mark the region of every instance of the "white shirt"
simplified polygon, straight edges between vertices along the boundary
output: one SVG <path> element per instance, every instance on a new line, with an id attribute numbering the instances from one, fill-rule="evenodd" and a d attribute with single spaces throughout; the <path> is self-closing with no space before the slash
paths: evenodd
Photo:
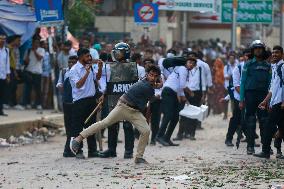
<path id="1" fill-rule="evenodd" d="M 177 66 L 179 67 L 175 67 L 173 72 L 171 73 L 167 79 L 164 84 L 164 87 L 168 87 L 175 91 L 180 96 L 184 96 L 184 94 L 183 90 L 186 86 L 186 82 L 188 75 L 188 71 L 186 67 L 184 66 Z"/>
<path id="2" fill-rule="evenodd" d="M 66 69 L 60 70 L 59 75 L 58 81 L 56 85 L 57 89 L 59 87 L 62 87 L 64 82 L 68 77 L 69 79 L 70 73 L 70 69 L 68 68 L 64 68 Z M 65 72 L 64 77 L 63 79 L 62 75 L 62 71 L 64 71 Z"/>
<path id="3" fill-rule="evenodd" d="M 146 73 L 145 72 L 145 68 L 137 64 L 138 76 L 139 80 L 143 79 L 145 77 Z"/>
<path id="4" fill-rule="evenodd" d="M 96 91 L 94 81 L 96 79 L 96 75 L 97 73 L 93 68 L 93 71 L 91 70 L 84 84 L 81 88 L 77 88 L 76 85 L 76 84 L 79 80 L 83 78 L 86 73 L 86 70 L 84 66 L 78 61 L 71 69 L 70 72 L 70 81 L 72 88 L 72 92 L 73 102 L 74 102 L 83 98 L 90 97 L 94 96 Z"/>
<path id="5" fill-rule="evenodd" d="M 1 49 L 0 50 L 0 79 L 4 80 L 6 79 L 8 74 L 10 74 L 10 66 L 9 53 L 9 49 L 4 47 Z M 2 88 L 1 90 L 3 90 Z"/>
<path id="6" fill-rule="evenodd" d="M 244 62 L 242 62 L 241 64 L 240 62 L 241 70 L 239 70 L 239 66 L 235 66 L 235 69 L 234 67 L 232 78 L 233 78 L 234 94 L 234 98 L 239 101 L 240 101 L 240 94 L 236 91 L 238 90 L 235 90 L 236 87 L 240 87 L 241 81 L 241 74 L 244 64 Z"/>
<path id="7" fill-rule="evenodd" d="M 201 73 L 201 81 L 202 91 L 206 91 L 206 82 L 203 72 L 202 67 L 197 66 L 196 65 L 193 69 L 188 71 L 188 78 L 186 86 L 192 91 L 200 91 L 200 73 Z M 200 68 L 201 68 L 201 72 L 200 72 Z"/>
<path id="8" fill-rule="evenodd" d="M 175 69 L 172 67 L 167 69 L 163 67 L 163 62 L 165 58 L 160 58 L 158 62 L 158 65 L 161 71 L 161 72 L 163 75 L 165 79 L 166 80 L 173 71 Z"/>
<path id="9" fill-rule="evenodd" d="M 27 57 L 29 52 L 29 63 L 27 67 L 26 66 L 26 70 L 32 73 L 37 74 L 42 74 L 42 70 L 43 58 L 40 60 L 37 59 L 34 52 L 32 51 L 34 50 L 26 51 L 26 55 Z M 45 50 L 42 48 L 38 48 L 36 51 L 40 56 L 44 57 L 45 53 Z"/>
<path id="10" fill-rule="evenodd" d="M 284 83 L 281 88 L 280 85 L 280 78 L 277 72 L 277 69 L 280 64 L 284 62 L 283 59 L 276 64 L 272 64 L 272 77 L 270 86 L 270 90 L 269 90 L 272 94 L 272 96 L 270 102 L 270 106 L 272 106 L 282 102 L 284 102 Z M 284 66 L 283 64 L 281 68 L 282 74 L 282 79 L 284 79 Z"/>
<path id="11" fill-rule="evenodd" d="M 232 77 L 234 68 L 237 67 L 237 63 L 235 62 L 233 65 L 229 63 L 226 65 L 225 64 L 224 70 L 224 74 L 225 80 L 224 85 L 226 89 L 227 89 L 229 85 L 230 79 L 226 79 L 226 77 Z"/>
<path id="12" fill-rule="evenodd" d="M 213 86 L 212 80 L 212 76 L 211 71 L 209 65 L 205 62 L 199 59 L 197 59 L 197 66 L 200 66 L 202 68 L 204 77 L 206 81 L 206 86 L 209 87 Z"/>
<path id="13" fill-rule="evenodd" d="M 91 54 L 93 60 L 99 59 L 99 54 L 97 50 L 93 48 L 88 49 L 90 50 L 90 54 Z"/>

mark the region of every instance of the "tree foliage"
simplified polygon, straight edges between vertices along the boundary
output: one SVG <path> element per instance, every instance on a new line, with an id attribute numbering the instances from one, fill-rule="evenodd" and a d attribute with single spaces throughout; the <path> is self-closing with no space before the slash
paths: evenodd
<path id="1" fill-rule="evenodd" d="M 92 1 L 86 0 L 76 0 L 74 4 L 67 12 L 67 14 L 65 13 L 67 20 L 67 24 L 68 22 L 69 29 L 72 33 L 76 33 L 76 31 L 91 27 L 95 26 L 94 25 L 95 13 L 95 3 L 92 3 Z"/>

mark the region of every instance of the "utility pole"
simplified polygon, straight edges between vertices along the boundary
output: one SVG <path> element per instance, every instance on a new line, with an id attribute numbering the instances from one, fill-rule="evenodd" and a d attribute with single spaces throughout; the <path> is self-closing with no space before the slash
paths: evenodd
<path id="1" fill-rule="evenodd" d="M 232 21 L 231 37 L 231 43 L 233 52 L 234 51 L 236 50 L 236 36 L 237 38 L 236 33 L 237 17 L 237 11 L 238 1 L 236 0 L 234 0 L 233 3 Z"/>
<path id="2" fill-rule="evenodd" d="M 284 46 L 284 3 L 282 0 L 280 1 L 281 11 L 281 15 L 280 30 L 280 43 L 283 48 Z"/>
<path id="3" fill-rule="evenodd" d="M 182 43 L 185 44 L 186 44 L 187 40 L 187 13 L 185 10 L 183 13 L 182 31 Z"/>

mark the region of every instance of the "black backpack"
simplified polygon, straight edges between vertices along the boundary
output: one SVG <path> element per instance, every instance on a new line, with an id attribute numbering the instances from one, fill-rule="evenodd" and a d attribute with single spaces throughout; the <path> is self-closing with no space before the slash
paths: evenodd
<path id="1" fill-rule="evenodd" d="M 187 61 L 184 57 L 172 57 L 170 58 L 166 58 L 164 59 L 162 64 L 165 69 L 168 69 L 172 67 L 181 66 L 185 66 Z"/>
<path id="2" fill-rule="evenodd" d="M 284 83 L 283 78 L 283 74 L 281 69 L 284 63 L 281 63 L 277 68 L 277 73 L 280 79 L 280 87 L 282 87 Z"/>

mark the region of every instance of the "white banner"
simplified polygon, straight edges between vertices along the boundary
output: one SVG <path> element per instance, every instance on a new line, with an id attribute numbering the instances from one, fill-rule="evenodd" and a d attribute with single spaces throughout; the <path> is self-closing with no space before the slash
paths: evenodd
<path id="1" fill-rule="evenodd" d="M 154 0 L 153 3 L 157 3 L 159 6 L 159 10 L 182 11 L 189 11 L 208 12 L 213 12 L 215 9 L 215 0 Z"/>

